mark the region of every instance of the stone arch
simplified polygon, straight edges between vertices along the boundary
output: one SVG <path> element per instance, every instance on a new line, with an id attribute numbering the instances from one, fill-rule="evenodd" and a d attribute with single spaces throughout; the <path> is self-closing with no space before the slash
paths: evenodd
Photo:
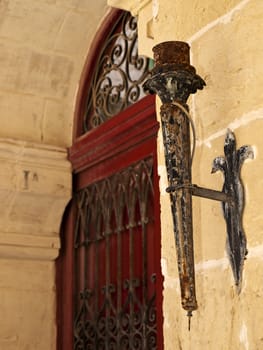
<path id="1" fill-rule="evenodd" d="M 2 331 L 0 339 L 0 348 L 55 349 L 56 335 L 55 306 L 55 280 L 54 261 L 58 256 L 60 245 L 59 231 L 61 219 L 67 203 L 71 197 L 71 165 L 67 159 L 67 147 L 71 146 L 72 134 L 72 123 L 76 92 L 83 64 L 92 39 L 98 25 L 108 10 L 106 0 L 98 0 L 94 3 L 87 0 L 56 0 L 24 1 L 6 0 L 0 3 L 0 38 L 1 56 L 0 79 L 0 157 L 1 161 L 0 182 L 0 263 L 1 279 L 0 294 L 3 301 L 1 311 L 4 316 L 0 324 Z"/>
<path id="2" fill-rule="evenodd" d="M 72 123 L 75 101 L 75 95 L 85 58 L 98 24 L 109 9 L 105 0 L 99 0 L 92 4 L 88 1 L 62 1 L 18 2 L 10 0 L 3 3 L 0 9 L 3 23 L 0 33 L 0 42 L 2 55 L 0 90 L 1 101 L 0 108 L 1 129 L 0 134 L 0 156 L 2 160 L 1 185 L 0 191 L 2 232 L 0 236 L 0 251 L 2 256 L 8 257 L 53 259 L 57 256 L 59 247 L 59 226 L 64 209 L 71 195 L 71 166 L 67 159 L 66 147 L 70 146 L 72 138 Z"/>

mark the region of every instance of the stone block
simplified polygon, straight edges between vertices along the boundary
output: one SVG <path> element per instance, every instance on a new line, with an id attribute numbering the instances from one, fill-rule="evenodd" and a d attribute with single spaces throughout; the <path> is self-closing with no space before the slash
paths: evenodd
<path id="1" fill-rule="evenodd" d="M 44 50 L 51 50 L 54 46 L 56 37 L 63 22 L 66 11 L 66 9 L 61 7 L 55 6 L 55 0 L 44 1 L 42 0 L 38 1 L 26 0 L 22 1 L 15 0 L 9 1 L 0 30 L 0 37 L 30 46 L 36 48 L 40 48 Z"/>
<path id="2" fill-rule="evenodd" d="M 68 97 L 68 95 L 72 81 L 71 79 L 73 74 L 74 64 L 72 60 L 66 57 L 59 55 L 49 55 L 36 52 L 31 52 L 29 56 L 29 60 L 26 69 L 27 79 L 23 79 L 21 83 L 21 88 L 26 91 L 38 93 L 47 97 L 59 98 L 63 98 Z"/>
<path id="3" fill-rule="evenodd" d="M 70 146 L 72 143 L 72 132 L 73 116 L 74 112 L 73 110 L 73 106 L 62 102 L 61 100 L 47 99 L 46 98 L 45 103 L 43 122 L 42 137 L 42 141 L 46 144 L 54 145 L 59 146 Z"/>
<path id="4" fill-rule="evenodd" d="M 107 7 L 106 0 L 98 0 L 95 2 L 90 2 L 90 0 L 58 0 L 55 2 L 60 5 L 69 8 L 74 9 L 79 12 L 87 11 L 93 13 L 94 15 L 99 13 L 103 13 L 106 9 Z M 92 16 L 91 19 L 93 19 Z"/>
<path id="5" fill-rule="evenodd" d="M 93 28 L 90 24 L 90 20 L 99 21 L 99 18 L 97 13 L 92 14 L 89 12 L 76 12 L 72 11 L 67 14 L 64 21 L 58 36 L 56 40 L 55 50 L 66 54 L 75 57 L 77 56 L 86 57 L 87 53 L 87 43 L 91 42 L 94 36 L 94 32 Z"/>
<path id="6" fill-rule="evenodd" d="M 21 349 L 36 350 L 55 349 L 55 316 L 54 312 L 55 304 L 55 297 L 54 286 L 55 280 L 53 263 L 49 262 L 19 260 L 12 260 L 0 259 L 0 296 L 1 300 L 0 311 L 2 316 L 2 320 L 0 330 L 0 348 L 6 350 Z"/>
<path id="7" fill-rule="evenodd" d="M 228 22 L 224 23 L 220 23 L 206 32 L 192 43 L 193 62 L 198 72 L 206 81 L 207 85 L 202 92 L 198 92 L 195 98 L 196 113 L 202 124 L 202 137 L 205 138 L 223 128 L 227 127 L 229 123 L 252 110 L 256 110 L 263 107 L 262 97 L 257 88 L 263 87 L 263 70 L 261 57 L 263 53 L 261 44 L 263 33 L 263 25 L 262 21 L 263 7 L 263 3 L 256 0 L 250 2 Z"/>
<path id="8" fill-rule="evenodd" d="M 1 57 L 0 74 L 0 89 L 5 91 L 9 90 L 26 94 L 31 94 L 35 96 L 42 96 L 56 98 L 67 98 L 71 87 L 74 65 L 73 60 L 61 55 L 56 55 L 41 52 L 18 45 L 11 45 L 6 42 L 0 42 Z"/>
<path id="9" fill-rule="evenodd" d="M 107 0 L 108 5 L 122 9 L 126 10 L 132 13 L 133 16 L 135 16 L 147 5 L 151 3 L 151 0 L 131 0 L 133 1 L 127 0 Z"/>
<path id="10" fill-rule="evenodd" d="M 197 272 L 196 276 L 197 296 L 199 308 L 193 314 L 191 322 L 191 332 L 188 331 L 188 321 L 186 315 L 186 311 L 181 308 L 180 293 L 175 284 L 175 288 L 167 287 L 164 292 L 164 325 L 165 349 L 200 349 L 205 350 L 216 349 L 220 350 L 248 348 L 259 349 L 262 347 L 262 339 L 261 328 L 257 326 L 262 322 L 262 312 L 259 301 L 262 296 L 262 283 L 263 279 L 262 266 L 262 259 L 255 258 L 251 259 L 248 258 L 245 265 L 243 289 L 239 295 L 236 293 L 230 269 L 225 265 L 214 268 L 205 267 L 203 270 Z"/>
<path id="11" fill-rule="evenodd" d="M 189 0 L 182 2 L 177 2 L 167 0 L 163 1 L 153 1 L 145 7 L 141 6 L 139 14 L 139 21 L 140 19 L 140 15 L 143 23 L 138 25 L 141 27 L 144 25 L 144 31 L 140 31 L 141 37 L 141 41 L 145 42 L 146 46 L 141 42 L 140 45 L 145 55 L 152 56 L 151 50 L 148 44 L 147 31 L 144 20 L 150 16 L 153 18 L 152 29 L 154 45 L 161 42 L 172 40 L 188 41 L 197 31 L 202 31 L 205 26 L 209 26 L 211 22 L 218 20 L 218 17 L 222 16 L 226 16 L 228 12 L 233 13 L 231 12 L 239 11 L 239 7 L 242 7 L 239 0 L 222 1 L 216 2 L 212 0 L 206 0 L 201 2 L 197 0 L 193 1 Z M 122 8 L 129 9 L 128 5 L 124 1 L 120 1 L 107 1 L 114 6 Z"/>
<path id="12" fill-rule="evenodd" d="M 41 142 L 43 111 L 44 105 L 44 100 L 40 97 L 33 95 L 27 94 L 23 94 L 7 93 L 1 90 L 0 95 L 0 122 L 1 124 L 0 137 L 22 139 L 28 141 Z"/>
<path id="13" fill-rule="evenodd" d="M 155 40 L 154 23 L 155 19 L 153 19 L 152 2 L 150 2 L 144 6 L 140 11 L 138 15 L 138 51 L 140 55 L 144 55 L 153 58 L 153 54 L 152 49 L 154 45 L 155 47 Z"/>
<path id="14" fill-rule="evenodd" d="M 40 259 L 53 259 L 57 256 L 59 247 L 59 233 L 62 216 L 66 205 L 71 196 L 71 167 L 66 158 L 66 153 L 64 149 L 54 148 L 24 142 L 20 142 L 1 140 L 0 145 L 0 158 L 4 165 L 0 174 L 1 182 L 0 193 L 2 210 L 0 216 L 2 222 L 0 236 L 0 257 L 8 257 L 33 258 L 37 256 Z"/>

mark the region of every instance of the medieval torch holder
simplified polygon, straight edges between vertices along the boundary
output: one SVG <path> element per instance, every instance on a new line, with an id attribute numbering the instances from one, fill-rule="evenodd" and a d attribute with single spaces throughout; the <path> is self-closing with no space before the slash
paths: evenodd
<path id="1" fill-rule="evenodd" d="M 243 162 L 246 158 L 253 158 L 253 152 L 250 146 L 243 146 L 237 151 L 234 132 L 228 131 L 225 141 L 224 149 L 225 157 L 218 157 L 214 159 L 212 172 L 219 170 L 224 173 L 224 183 L 222 192 L 197 186 L 192 184 L 191 168 L 192 162 L 190 128 L 192 121 L 189 115 L 189 108 L 186 103 L 189 96 L 205 86 L 204 80 L 196 74 L 195 68 L 190 65 L 189 45 L 185 42 L 173 41 L 161 43 L 153 48 L 155 64 L 150 77 L 144 84 L 144 89 L 151 94 L 156 94 L 160 97 L 162 104 L 160 113 L 168 181 L 167 191 L 170 197 L 176 247 L 179 277 L 180 281 L 182 306 L 186 310 L 190 320 L 193 311 L 197 309 L 197 304 L 195 286 L 195 272 L 192 215 L 192 195 L 198 196 L 221 201 L 227 228 L 227 250 L 236 285 L 239 292 L 241 287 L 243 265 L 247 253 L 246 238 L 242 225 L 242 218 L 244 203 L 244 195 L 243 186 L 240 176 L 240 169 Z"/>

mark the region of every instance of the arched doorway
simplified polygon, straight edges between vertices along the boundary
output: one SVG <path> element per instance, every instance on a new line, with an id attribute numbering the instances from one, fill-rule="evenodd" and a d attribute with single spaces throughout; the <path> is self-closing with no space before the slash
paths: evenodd
<path id="1" fill-rule="evenodd" d="M 76 116 L 74 142 L 68 153 L 73 166 L 73 198 L 66 212 L 62 230 L 62 248 L 57 270 L 58 284 L 58 349 L 162 349 L 162 280 L 160 264 L 160 253 L 161 247 L 159 194 L 157 168 L 156 139 L 159 125 L 156 120 L 154 98 L 150 96 L 144 97 L 141 85 L 149 69 L 149 60 L 137 55 L 137 42 L 136 19 L 124 12 L 113 11 L 106 20 L 94 46 L 94 50 L 87 64 L 79 95 Z"/>

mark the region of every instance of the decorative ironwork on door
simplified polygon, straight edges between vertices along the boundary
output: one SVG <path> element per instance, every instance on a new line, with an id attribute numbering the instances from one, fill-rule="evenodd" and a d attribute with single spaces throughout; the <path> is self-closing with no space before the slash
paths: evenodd
<path id="1" fill-rule="evenodd" d="M 148 74 L 151 60 L 146 57 L 138 55 L 137 28 L 137 20 L 127 12 L 123 12 L 119 19 L 117 20 L 105 41 L 104 45 L 98 55 L 96 60 L 96 64 L 87 95 L 86 106 L 84 113 L 83 128 L 84 133 L 98 126 L 127 108 L 130 105 L 138 101 L 145 96 L 142 86 L 142 84 Z"/>
<path id="2" fill-rule="evenodd" d="M 148 157 L 109 177 L 90 185 L 76 193 L 77 216 L 74 236 L 75 264 L 75 287 L 74 350 L 101 349 L 157 349 L 156 302 L 156 275 L 154 269 L 154 212 L 153 157 Z"/>

